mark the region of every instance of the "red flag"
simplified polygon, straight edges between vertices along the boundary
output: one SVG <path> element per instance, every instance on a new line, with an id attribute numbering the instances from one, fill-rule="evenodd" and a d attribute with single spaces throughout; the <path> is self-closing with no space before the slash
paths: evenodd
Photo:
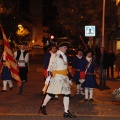
<path id="1" fill-rule="evenodd" d="M 22 86 L 21 85 L 21 81 L 18 70 L 18 65 L 14 58 L 14 55 L 9 43 L 3 29 L 1 25 L 0 26 L 2 31 L 4 43 L 4 49 L 6 52 L 6 62 L 8 62 L 10 66 L 10 68 L 11 74 L 13 78 L 17 83 L 18 87 Z"/>

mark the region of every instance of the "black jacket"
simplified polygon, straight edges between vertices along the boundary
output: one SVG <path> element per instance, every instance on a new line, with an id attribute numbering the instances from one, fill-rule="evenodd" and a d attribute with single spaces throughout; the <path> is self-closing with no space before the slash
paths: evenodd
<path id="1" fill-rule="evenodd" d="M 97 63 L 98 68 L 101 64 L 103 67 L 103 69 L 107 69 L 109 65 L 108 61 L 109 57 L 108 59 L 108 55 L 105 51 L 103 54 L 103 61 L 104 62 L 100 63 L 101 53 L 98 54 L 96 59 Z"/>

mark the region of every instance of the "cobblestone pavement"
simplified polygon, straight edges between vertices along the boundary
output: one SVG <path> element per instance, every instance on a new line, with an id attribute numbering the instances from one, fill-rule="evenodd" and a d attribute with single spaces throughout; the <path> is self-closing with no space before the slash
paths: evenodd
<path id="1" fill-rule="evenodd" d="M 8 92 L 0 92 L 0 120 L 62 120 L 63 118 L 63 109 L 64 111 L 62 99 L 63 97 L 64 96 L 60 95 L 58 100 L 52 100 L 48 103 L 47 108 L 48 116 L 42 116 L 42 115 L 38 113 L 40 105 L 44 97 L 40 93 L 44 85 L 44 81 L 42 73 L 43 63 L 43 55 L 37 54 L 32 55 L 34 56 L 30 55 L 30 65 L 28 77 L 28 82 L 24 84 L 24 90 L 22 96 L 18 95 L 19 90 L 16 84 L 17 83 L 14 83 L 14 87 L 12 91 L 10 91 L 8 86 Z M 78 116 L 75 120 L 103 120 L 120 120 L 120 102 L 113 102 L 111 98 L 111 93 L 112 95 L 113 90 L 120 87 L 120 80 L 112 79 L 108 79 L 107 82 L 108 87 L 109 85 L 109 89 L 99 90 L 101 89 L 94 89 L 94 98 L 95 102 L 91 103 L 90 102 L 86 103 L 83 102 L 84 96 L 75 94 L 76 90 L 75 84 L 71 87 L 72 91 L 72 95 L 70 99 L 70 111 L 71 111 Z M 0 80 L 0 89 L 2 89 L 2 83 Z M 98 84 L 99 83 L 99 79 L 97 79 Z"/>

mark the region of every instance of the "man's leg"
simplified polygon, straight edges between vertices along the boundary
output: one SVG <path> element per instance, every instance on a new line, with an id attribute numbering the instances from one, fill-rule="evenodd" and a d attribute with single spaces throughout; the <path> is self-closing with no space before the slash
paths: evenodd
<path id="1" fill-rule="evenodd" d="M 106 86 L 106 69 L 103 69 L 103 85 Z"/>
<path id="2" fill-rule="evenodd" d="M 114 76 L 114 67 L 115 66 L 111 65 L 111 78 L 115 77 Z"/>
<path id="3" fill-rule="evenodd" d="M 100 84 L 98 85 L 102 85 L 103 77 L 103 67 L 104 66 L 100 65 Z"/>
<path id="4" fill-rule="evenodd" d="M 71 114 L 69 110 L 69 100 L 70 94 L 66 95 L 65 94 L 63 100 L 64 108 L 64 117 L 69 117 L 72 118 L 77 116 Z"/>
<path id="5" fill-rule="evenodd" d="M 88 95 L 89 89 L 87 88 L 85 88 L 85 97 L 84 101 L 87 102 L 88 100 Z"/>
<path id="6" fill-rule="evenodd" d="M 93 102 L 94 101 L 93 96 L 93 88 L 89 88 L 90 97 L 90 101 Z"/>
<path id="7" fill-rule="evenodd" d="M 3 90 L 0 92 L 6 92 L 7 90 L 7 80 L 3 80 Z"/>
<path id="8" fill-rule="evenodd" d="M 41 113 L 41 114 L 46 115 L 47 115 L 46 110 L 46 106 L 49 101 L 52 97 L 56 97 L 55 96 L 54 94 L 49 94 L 49 92 L 46 96 L 40 109 Z"/>
<path id="9" fill-rule="evenodd" d="M 8 85 L 9 83 L 10 90 L 12 90 L 13 86 L 12 80 L 8 80 Z"/>
<path id="10" fill-rule="evenodd" d="M 109 72 L 109 66 L 107 69 L 107 77 L 109 78 L 110 77 Z"/>
<path id="11" fill-rule="evenodd" d="M 76 94 L 80 94 L 80 84 L 76 84 L 77 91 Z"/>
<path id="12" fill-rule="evenodd" d="M 81 88 L 82 83 L 86 80 L 85 79 L 81 79 L 79 80 L 80 84 L 80 94 L 85 95 L 85 94 L 82 87 Z"/>
<path id="13" fill-rule="evenodd" d="M 20 86 L 18 95 L 21 95 L 23 91 L 23 89 L 24 83 L 22 82 L 21 86 Z"/>

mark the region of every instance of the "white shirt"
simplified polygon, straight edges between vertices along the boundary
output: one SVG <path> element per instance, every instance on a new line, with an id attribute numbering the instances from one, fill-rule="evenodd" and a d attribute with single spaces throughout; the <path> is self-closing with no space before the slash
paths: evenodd
<path id="1" fill-rule="evenodd" d="M 29 62 L 29 53 L 26 54 L 24 59 L 23 52 L 26 50 L 21 50 L 21 54 L 20 55 L 19 60 L 25 60 L 25 63 L 23 63 L 19 61 L 18 62 L 18 66 L 21 67 L 25 67 L 26 65 L 24 64 Z M 18 57 L 17 56 L 17 50 L 14 54 L 14 58 Z"/>

